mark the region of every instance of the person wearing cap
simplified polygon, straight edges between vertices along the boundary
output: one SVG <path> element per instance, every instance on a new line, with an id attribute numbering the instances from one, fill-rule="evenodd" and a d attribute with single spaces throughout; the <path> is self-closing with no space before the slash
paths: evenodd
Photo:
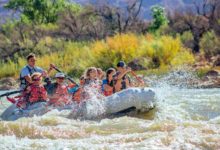
<path id="1" fill-rule="evenodd" d="M 51 84 L 51 81 L 48 81 L 46 86 L 45 84 L 46 91 L 47 90 L 48 94 L 50 101 L 49 99 L 49 104 L 55 106 L 63 106 L 67 105 L 71 103 L 71 97 L 69 93 L 68 92 L 68 85 L 64 83 L 65 78 L 65 74 L 63 73 L 57 73 L 55 74 L 56 82 L 52 83 Z"/>
<path id="2" fill-rule="evenodd" d="M 122 90 L 130 87 L 131 85 L 130 78 L 127 74 L 131 71 L 131 68 L 126 66 L 125 62 L 123 61 L 119 61 L 117 65 L 117 71 L 115 75 L 113 76 L 114 84 L 114 92 L 118 92 Z"/>
<path id="3" fill-rule="evenodd" d="M 22 69 L 20 73 L 20 89 L 24 90 L 29 84 L 33 83 L 32 78 L 31 80 L 31 75 L 36 72 L 40 73 L 44 76 L 46 76 L 46 72 L 41 68 L 37 66 L 36 66 L 35 62 L 36 64 L 36 56 L 32 53 L 31 53 L 27 56 L 26 60 L 27 58 L 27 65 L 24 67 Z"/>

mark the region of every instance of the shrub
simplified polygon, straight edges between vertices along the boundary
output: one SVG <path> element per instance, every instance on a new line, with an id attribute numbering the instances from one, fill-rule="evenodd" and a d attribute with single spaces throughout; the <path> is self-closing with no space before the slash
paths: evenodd
<path id="1" fill-rule="evenodd" d="M 114 67 L 119 60 L 123 60 L 127 63 L 135 59 L 141 60 L 142 65 L 150 69 L 155 69 L 151 71 L 154 72 L 159 73 L 168 71 L 172 67 L 176 67 L 180 66 L 184 64 L 190 64 L 194 62 L 194 58 L 191 52 L 187 49 L 183 47 L 179 38 L 175 38 L 168 36 L 155 36 L 150 34 L 144 35 L 137 35 L 129 33 L 130 34 L 125 34 L 117 35 L 113 37 L 109 37 L 105 40 L 96 41 L 88 43 L 78 42 L 68 42 L 60 40 L 53 39 L 52 37 L 45 37 L 35 48 L 36 52 L 40 52 L 45 53 L 48 44 L 52 48 L 60 48 L 60 51 L 48 52 L 42 55 L 37 58 L 37 65 L 41 66 L 45 69 L 48 69 L 50 63 L 56 64 L 60 68 L 65 72 L 75 77 L 79 77 L 84 71 L 88 67 L 93 66 L 100 67 L 106 69 L 110 67 Z M 0 73 L 0 77 L 9 76 L 13 76 L 18 77 L 20 69 L 26 64 L 25 58 L 21 58 L 18 54 L 16 57 L 17 62 L 9 61 L 6 63 L 1 63 Z"/>
<path id="2" fill-rule="evenodd" d="M 165 13 L 165 9 L 163 7 L 156 5 L 152 7 L 151 10 L 152 15 L 153 19 L 153 21 L 149 28 L 149 31 L 154 32 L 164 25 L 166 25 L 168 22 L 168 20 Z"/>
<path id="3" fill-rule="evenodd" d="M 180 36 L 181 41 L 185 47 L 190 48 L 192 49 L 193 47 L 193 36 L 191 31 L 187 31 L 185 32 L 181 35 Z"/>
<path id="4" fill-rule="evenodd" d="M 97 41 L 91 45 L 91 49 L 96 59 L 95 65 L 96 65 L 105 69 L 107 69 L 107 68 L 115 65 L 119 60 L 123 60 L 127 62 L 131 61 L 135 58 L 138 57 L 138 53 L 139 37 L 133 34 L 119 34 L 115 36 L 107 38 L 107 40 L 105 41 Z"/>
<path id="5" fill-rule="evenodd" d="M 220 38 L 213 32 L 215 31 L 209 31 L 211 32 L 207 32 L 203 37 L 200 43 L 200 45 L 207 59 L 208 58 L 212 56 L 216 56 L 214 55 L 220 54 Z"/>

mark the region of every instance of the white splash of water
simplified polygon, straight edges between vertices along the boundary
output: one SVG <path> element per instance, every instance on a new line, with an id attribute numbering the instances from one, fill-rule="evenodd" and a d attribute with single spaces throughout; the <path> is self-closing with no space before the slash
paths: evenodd
<path id="1" fill-rule="evenodd" d="M 161 77 L 155 76 L 151 76 L 146 79 L 151 86 L 152 86 L 154 91 L 156 94 L 157 103 L 157 107 L 158 111 L 156 116 L 159 120 L 170 119 L 178 122 L 181 121 L 185 120 L 189 120 L 191 119 L 190 115 L 186 109 L 183 109 L 189 100 L 186 94 L 187 93 L 177 94 L 179 95 L 176 94 L 181 92 L 179 91 L 183 91 L 186 89 L 194 87 L 198 80 L 196 76 L 196 75 L 189 71 L 180 69 L 171 72 L 166 75 L 160 76 Z M 176 99 L 175 101 L 170 101 L 173 100 Z"/>
<path id="2" fill-rule="evenodd" d="M 87 116 L 88 118 L 92 118 L 103 115 L 104 114 L 106 109 L 104 105 L 104 101 L 103 100 L 105 97 L 100 90 L 100 84 L 98 83 L 92 83 L 88 85 L 87 84 L 84 88 L 85 93 L 86 91 L 85 95 L 86 94 L 88 98 L 84 101 L 86 101 L 86 106 Z"/>

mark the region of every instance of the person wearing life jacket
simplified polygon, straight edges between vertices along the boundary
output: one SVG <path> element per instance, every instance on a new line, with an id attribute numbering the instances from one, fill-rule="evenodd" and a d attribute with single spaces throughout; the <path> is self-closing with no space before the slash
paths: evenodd
<path id="1" fill-rule="evenodd" d="M 95 84 L 99 82 L 97 70 L 95 67 L 90 67 L 85 71 L 84 75 L 85 79 L 85 85 L 87 85 L 94 84 L 95 82 Z"/>
<path id="2" fill-rule="evenodd" d="M 56 82 L 52 83 L 50 82 L 46 85 L 45 86 L 46 89 L 48 93 L 49 100 L 49 104 L 55 106 L 64 106 L 72 103 L 70 95 L 68 92 L 68 84 L 67 86 L 64 82 L 65 78 L 65 74 L 63 73 L 56 73 L 55 78 L 56 78 Z"/>
<path id="3" fill-rule="evenodd" d="M 95 89 L 101 92 L 101 88 L 102 82 L 98 77 L 98 75 L 97 68 L 93 67 L 91 67 L 87 69 L 84 74 L 85 78 L 85 82 L 84 87 L 89 87 L 87 88 Z"/>
<path id="4" fill-rule="evenodd" d="M 28 64 L 24 67 L 23 67 L 20 73 L 20 89 L 24 90 L 27 86 L 33 82 L 31 78 L 31 75 L 36 72 L 42 73 L 43 76 L 46 76 L 46 72 L 41 68 L 35 65 L 36 59 L 35 55 L 32 53 L 31 53 L 27 56 L 26 60 L 27 58 L 27 62 Z"/>
<path id="5" fill-rule="evenodd" d="M 68 92 L 72 94 L 72 100 L 78 103 L 79 104 L 85 96 L 84 95 L 85 93 L 83 87 L 85 83 L 85 77 L 83 76 L 81 76 L 79 80 L 80 81 L 80 85 L 78 86 L 74 85 L 70 88 L 69 88 Z"/>
<path id="6" fill-rule="evenodd" d="M 127 74 L 130 72 L 131 72 L 131 68 L 127 67 L 126 66 L 125 62 L 123 61 L 119 61 L 117 65 L 117 71 L 115 75 L 113 77 L 114 83 L 114 87 L 115 91 L 113 92 L 118 92 L 125 89 L 130 87 L 132 86 L 130 78 Z"/>
<path id="7" fill-rule="evenodd" d="M 90 96 L 91 93 L 89 92 L 96 90 L 94 91 L 99 91 L 101 88 L 99 81 L 97 78 L 97 69 L 94 67 L 89 67 L 85 72 L 83 76 L 81 76 L 80 81 L 80 87 L 74 86 L 76 87 L 72 87 L 69 91 L 73 94 L 73 101 L 77 101 L 75 102 L 79 103 L 88 99 L 92 96 Z"/>
<path id="8" fill-rule="evenodd" d="M 24 97 L 28 105 L 30 105 L 34 104 L 38 102 L 47 102 L 48 100 L 47 92 L 45 88 L 42 83 L 42 74 L 36 72 L 32 74 L 31 79 L 32 83 L 26 88 L 25 92 Z"/>
<path id="9" fill-rule="evenodd" d="M 102 89 L 101 88 L 102 82 L 98 77 L 97 68 L 93 67 L 88 68 L 85 72 L 84 77 L 85 75 L 85 83 L 83 87 L 83 99 L 87 100 L 94 96 L 98 96 L 96 97 L 99 98 L 99 96 L 103 95 Z"/>
<path id="10" fill-rule="evenodd" d="M 102 85 L 102 89 L 105 96 L 109 96 L 113 94 L 114 90 L 114 86 L 113 77 L 116 72 L 117 71 L 113 68 L 109 68 L 106 72 L 106 79 L 103 80 Z"/>

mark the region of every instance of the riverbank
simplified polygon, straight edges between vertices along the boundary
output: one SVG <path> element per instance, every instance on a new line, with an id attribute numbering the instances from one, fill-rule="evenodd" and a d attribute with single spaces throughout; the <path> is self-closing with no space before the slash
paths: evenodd
<path id="1" fill-rule="evenodd" d="M 0 79 L 0 90 L 7 90 L 18 89 L 19 85 L 19 81 L 14 78 L 10 77 L 8 77 Z"/>
<path id="2" fill-rule="evenodd" d="M 192 53 L 190 49 L 184 47 L 179 37 L 173 37 L 168 35 L 156 36 L 152 34 L 140 35 L 129 33 L 125 34 L 118 34 L 112 37 L 108 37 L 107 39 L 87 42 L 77 42 L 60 40 L 59 42 L 51 41 L 52 45 L 58 44 L 60 50 L 43 55 L 37 55 L 37 65 L 47 70 L 50 64 L 53 63 L 59 68 L 73 78 L 79 78 L 87 68 L 93 66 L 101 68 L 105 70 L 110 67 L 115 67 L 118 61 L 123 60 L 135 71 L 148 77 L 156 75 L 159 76 L 168 74 L 170 72 L 177 70 L 177 68 L 182 68 L 179 70 L 189 70 L 198 76 L 198 82 L 189 84 L 189 85 L 193 84 L 193 86 L 205 88 L 219 87 L 220 54 L 206 59 L 203 53 L 197 54 Z M 26 65 L 25 54 L 17 56 L 13 59 L 6 62 L 0 62 L 0 80 L 4 80 L 0 84 L 0 89 L 5 90 L 15 88 L 18 84 L 19 73 L 21 68 Z M 17 81 L 10 82 L 7 77 L 11 77 Z M 51 37 L 47 37 L 47 39 L 54 39 Z M 51 77 L 56 73 L 52 72 Z M 185 68 L 182 66 L 188 66 Z"/>

